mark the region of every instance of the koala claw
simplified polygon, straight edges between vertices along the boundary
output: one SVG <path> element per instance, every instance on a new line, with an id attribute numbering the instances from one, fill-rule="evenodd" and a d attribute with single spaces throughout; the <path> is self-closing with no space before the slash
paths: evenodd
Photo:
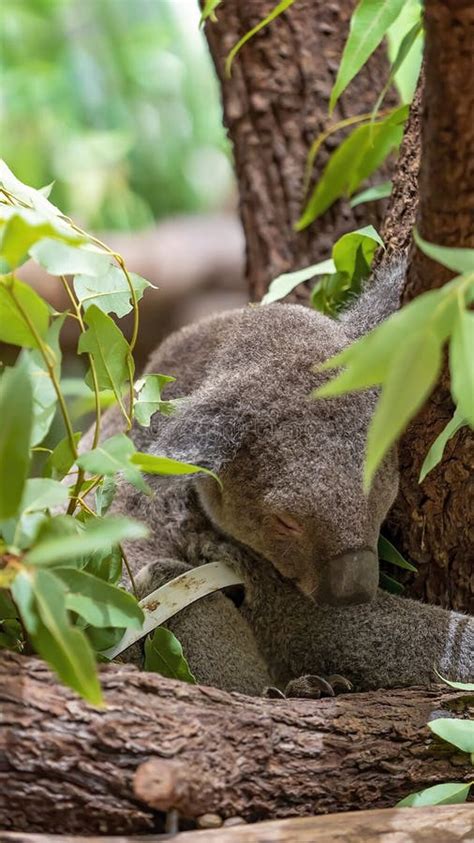
<path id="1" fill-rule="evenodd" d="M 285 690 L 285 696 L 288 698 L 295 698 L 318 699 L 322 697 L 333 697 L 338 694 L 351 691 L 353 686 L 345 677 L 337 674 L 329 676 L 327 679 L 316 675 L 308 674 L 297 678 L 289 682 Z"/>

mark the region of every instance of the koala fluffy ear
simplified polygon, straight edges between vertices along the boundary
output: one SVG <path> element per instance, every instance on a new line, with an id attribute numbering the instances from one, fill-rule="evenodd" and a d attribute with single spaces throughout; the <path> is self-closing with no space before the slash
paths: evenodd
<path id="1" fill-rule="evenodd" d="M 189 396 L 180 400 L 174 413 L 168 418 L 161 417 L 151 449 L 151 453 L 168 456 L 184 461 L 200 465 L 213 471 L 217 472 L 232 459 L 242 443 L 246 428 L 245 415 L 241 411 L 238 390 L 231 388 L 224 378 L 220 378 L 211 385 L 206 383 Z"/>

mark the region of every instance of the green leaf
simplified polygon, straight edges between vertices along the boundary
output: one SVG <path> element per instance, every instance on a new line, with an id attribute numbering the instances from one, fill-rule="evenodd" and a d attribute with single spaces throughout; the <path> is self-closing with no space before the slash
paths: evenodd
<path id="1" fill-rule="evenodd" d="M 285 297 L 300 284 L 311 279 L 316 276 L 334 272 L 335 266 L 332 259 L 328 259 L 306 268 L 288 273 L 284 273 L 272 280 L 267 293 L 262 297 L 261 304 L 269 304 Z"/>
<path id="2" fill-rule="evenodd" d="M 61 581 L 53 574 L 47 570 L 39 569 L 29 574 L 37 610 L 41 623 L 37 624 L 35 631 L 30 631 L 33 645 L 39 653 L 54 669 L 63 682 L 77 691 L 94 705 L 102 705 L 102 696 L 93 653 L 87 639 L 81 631 L 70 624 L 66 609 L 66 591 Z"/>
<path id="3" fill-rule="evenodd" d="M 222 485 L 220 480 L 216 474 L 211 471 L 200 466 L 184 462 L 164 456 L 158 456 L 140 452 L 136 452 L 131 455 L 130 459 L 133 464 L 139 467 L 141 471 L 150 474 L 154 474 L 166 476 L 173 475 L 184 475 L 198 473 L 203 473 L 211 477 L 217 481 L 219 485 Z"/>
<path id="4" fill-rule="evenodd" d="M 105 551 L 99 551 L 94 553 L 87 558 L 82 570 L 103 581 L 117 585 L 121 578 L 122 574 L 122 552 L 120 546 L 117 545 L 112 548 L 111 552 Z"/>
<path id="5" fill-rule="evenodd" d="M 347 86 L 365 63 L 381 42 L 388 28 L 395 20 L 403 7 L 405 0 L 360 0 L 351 17 L 349 35 L 345 46 L 335 82 L 331 94 L 329 108 L 331 113 L 338 99 Z"/>
<path id="6" fill-rule="evenodd" d="M 206 19 L 210 18 L 214 23 L 217 19 L 215 10 L 222 0 L 205 0 L 202 11 L 200 19 L 200 26 L 202 26 Z"/>
<path id="7" fill-rule="evenodd" d="M 11 193 L 18 199 L 24 202 L 33 209 L 40 211 L 47 216 L 52 218 L 57 225 L 63 221 L 58 218 L 61 212 L 48 200 L 43 191 L 43 189 L 37 190 L 21 182 L 12 172 L 3 160 L 0 160 L 0 183 Z"/>
<path id="8" fill-rule="evenodd" d="M 96 513 L 100 516 L 105 515 L 109 509 L 114 499 L 117 489 L 117 485 L 113 476 L 105 476 L 96 490 L 95 495 Z"/>
<path id="9" fill-rule="evenodd" d="M 394 81 L 399 93 L 401 102 L 411 104 L 420 73 L 424 47 L 424 37 L 419 37 L 415 42 L 404 61 L 395 74 Z M 405 0 L 401 13 L 387 31 L 386 35 L 388 56 L 392 64 L 395 60 L 399 51 L 401 43 L 406 34 L 421 18 L 423 11 L 421 0 Z"/>
<path id="10" fill-rule="evenodd" d="M 452 418 L 443 429 L 431 446 L 426 456 L 421 469 L 418 483 L 422 483 L 427 475 L 442 459 L 445 447 L 450 438 L 452 438 L 459 429 L 467 424 L 467 421 L 464 417 L 462 412 L 457 408 Z"/>
<path id="11" fill-rule="evenodd" d="M 53 477 L 54 479 L 61 480 L 67 475 L 75 460 L 75 456 L 72 450 L 70 441 L 67 435 L 56 446 L 45 462 L 43 473 L 44 477 Z M 74 433 L 74 440 L 76 447 L 81 437 L 81 432 Z"/>
<path id="12" fill-rule="evenodd" d="M 402 65 L 410 52 L 417 38 L 421 37 L 423 33 L 422 19 L 418 19 L 415 23 L 405 34 L 399 45 L 398 50 L 393 62 L 389 76 L 377 100 L 372 113 L 374 120 L 386 95 Z"/>
<path id="13" fill-rule="evenodd" d="M 458 748 L 462 751 L 470 754 L 474 752 L 474 721 L 465 720 L 450 718 L 439 718 L 428 723 L 428 726 L 432 732 L 444 740 L 450 743 Z"/>
<path id="14" fill-rule="evenodd" d="M 451 332 L 456 314 L 456 305 L 453 294 L 453 289 L 446 285 L 442 288 L 422 294 L 380 325 L 333 357 L 316 367 L 317 372 L 344 366 L 348 367 L 330 381 L 315 391 L 315 397 L 330 397 L 383 383 L 387 377 L 394 360 L 407 337 L 419 336 L 429 329 L 436 335 L 441 345 Z"/>
<path id="15" fill-rule="evenodd" d="M 69 497 L 67 487 L 55 480 L 42 478 L 27 479 L 20 507 L 21 514 L 25 514 L 55 507 L 65 503 Z"/>
<path id="16" fill-rule="evenodd" d="M 20 570 L 12 584 L 10 590 L 27 632 L 31 635 L 36 633 L 40 623 L 39 614 L 36 607 L 30 574 L 24 570 Z"/>
<path id="17" fill-rule="evenodd" d="M 78 345 L 78 352 L 83 353 L 87 352 L 91 354 L 95 364 L 99 386 L 100 389 L 108 389 L 112 390 L 119 404 L 123 409 L 122 396 L 122 388 L 129 375 L 130 348 L 122 333 L 109 316 L 101 311 L 96 305 L 90 305 L 84 316 L 84 320 L 90 329 L 81 334 Z M 85 379 L 92 390 L 93 386 L 90 370 Z"/>
<path id="18" fill-rule="evenodd" d="M 148 494 L 149 490 L 138 469 L 131 464 L 131 459 L 135 453 L 135 448 L 132 442 L 125 434 L 120 433 L 104 441 L 96 448 L 79 456 L 76 462 L 80 467 L 91 473 L 112 476 L 121 471 L 125 479 L 141 491 Z"/>
<path id="19" fill-rule="evenodd" d="M 417 245 L 423 253 L 442 265 L 454 271 L 461 273 L 469 273 L 474 272 L 474 249 L 445 247 L 436 245 L 424 240 L 415 229 L 414 234 L 414 239 Z"/>
<path id="20" fill-rule="evenodd" d="M 79 243 L 74 246 L 63 243 L 53 239 L 43 239 L 30 249 L 30 255 L 37 262 L 49 273 L 56 276 L 65 275 L 74 275 L 78 273 L 83 273 L 89 275 L 104 275 L 111 264 L 110 256 L 97 250 L 87 244 L 84 246 Z"/>
<path id="21" fill-rule="evenodd" d="M 464 309 L 462 302 L 458 298 L 458 313 L 450 343 L 450 351 L 449 360 L 451 379 L 451 392 L 459 410 L 473 429 L 474 427 L 474 313 Z"/>
<path id="22" fill-rule="evenodd" d="M 431 331 L 427 330 L 408 338 L 395 356 L 368 431 L 366 457 L 364 468 L 364 486 L 366 491 L 370 486 L 374 475 L 381 461 L 408 423 L 414 416 L 434 387 L 441 365 L 441 347 L 438 337 Z"/>
<path id="23" fill-rule="evenodd" d="M 388 180 L 365 190 L 353 197 L 350 202 L 352 208 L 366 202 L 375 201 L 380 199 L 389 197 L 391 195 L 392 187 L 392 182 Z"/>
<path id="24" fill-rule="evenodd" d="M 171 631 L 163 627 L 158 627 L 154 632 L 153 636 L 149 636 L 145 642 L 145 670 L 158 673 L 166 677 L 183 681 L 193 684 L 197 682 L 191 671 L 183 653 L 182 646 Z"/>
<path id="25" fill-rule="evenodd" d="M 165 415 L 169 415 L 173 412 L 174 404 L 169 401 L 163 401 L 161 397 L 161 393 L 163 389 L 167 384 L 175 381 L 175 378 L 169 376 L 158 374 L 150 374 L 142 378 L 135 383 L 136 395 L 136 400 L 134 404 L 134 415 L 139 424 L 143 426 L 149 426 L 153 414 L 159 411 Z"/>
<path id="26" fill-rule="evenodd" d="M 378 543 L 378 554 L 379 558 L 398 567 L 415 573 L 417 572 L 417 568 L 405 559 L 397 549 L 387 538 L 380 536 Z"/>
<path id="27" fill-rule="evenodd" d="M 144 619 L 144 614 L 137 601 L 131 594 L 82 570 L 68 567 L 64 568 L 54 568 L 54 574 L 63 582 L 67 589 L 66 600 L 66 608 L 77 613 L 89 624 L 96 627 L 115 627 L 140 629 Z"/>
<path id="28" fill-rule="evenodd" d="M 22 359 L 29 370 L 33 391 L 33 425 L 31 435 L 31 447 L 37 445 L 44 439 L 50 428 L 56 412 L 57 404 L 57 395 L 43 356 L 38 349 L 22 352 Z M 57 379 L 60 379 L 61 362 L 60 333 L 67 315 L 61 313 L 51 324 L 43 339 Z"/>
<path id="29" fill-rule="evenodd" d="M 46 219 L 36 211 L 16 207 L 11 209 L 13 213 L 6 222 L 3 229 L 0 248 L 0 257 L 7 261 L 9 268 L 12 270 L 21 265 L 28 257 L 29 250 L 35 243 L 44 238 L 57 238 L 67 242 L 80 241 L 77 235 L 76 236 L 71 228 L 68 234 L 58 228 L 53 221 Z"/>
<path id="30" fill-rule="evenodd" d="M 391 150 L 398 147 L 403 137 L 403 125 L 408 113 L 408 106 L 403 106 L 394 110 L 386 117 L 376 123 L 357 127 L 339 146 L 329 159 L 310 197 L 302 215 L 295 226 L 296 232 L 304 229 L 327 210 L 337 199 L 345 195 L 350 196 L 364 180 L 377 170 Z"/>
<path id="31" fill-rule="evenodd" d="M 256 34 L 291 6 L 296 0 L 281 0 L 267 16 L 248 32 L 236 43 L 227 56 L 225 64 L 225 74 L 230 77 L 233 60 L 242 47 Z"/>
<path id="32" fill-rule="evenodd" d="M 474 691 L 474 683 L 466 683 L 453 681 L 449 680 L 442 676 L 436 671 L 437 674 L 442 681 L 449 686 L 455 689 L 463 691 Z"/>
<path id="33" fill-rule="evenodd" d="M 47 331 L 49 323 L 49 310 L 47 305 L 31 287 L 17 279 L 7 276 L 0 279 L 0 341 L 28 348 L 37 348 L 38 344 L 34 333 L 31 329 L 21 311 L 26 314 L 36 334 L 43 338 Z"/>
<path id="34" fill-rule="evenodd" d="M 428 788 L 411 794 L 398 802 L 395 807 L 418 807 L 448 804 L 459 804 L 465 802 L 468 796 L 472 783 L 455 782 L 436 785 Z"/>
<path id="35" fill-rule="evenodd" d="M 33 399 L 31 382 L 27 372 L 21 364 L 5 370 L 0 382 L 0 521 L 15 516 L 19 509 L 23 495 L 30 464 L 30 443 Z"/>
<path id="36" fill-rule="evenodd" d="M 378 246 L 384 246 L 383 240 L 371 224 L 362 228 L 346 234 L 340 237 L 333 247 L 332 255 L 337 271 L 342 272 L 346 272 L 352 280 L 356 270 L 357 258 L 359 250 L 361 251 L 365 262 L 369 271 L 375 252 Z"/>
<path id="37" fill-rule="evenodd" d="M 146 537 L 149 531 L 146 526 L 130 519 L 118 518 L 91 518 L 84 526 L 81 532 L 76 535 L 60 535 L 42 539 L 32 550 L 25 555 L 25 563 L 33 565 L 53 565 L 58 562 L 63 562 L 69 559 L 74 559 L 82 555 L 92 553 L 102 548 L 106 549 L 127 539 L 132 540 Z"/>
<path id="38" fill-rule="evenodd" d="M 124 272 L 116 266 L 110 266 L 104 275 L 76 275 L 73 283 L 75 292 L 80 303 L 86 311 L 91 305 L 95 305 L 105 313 L 114 313 L 120 318 L 128 314 L 133 308 L 130 289 Z M 136 294 L 137 300 L 141 299 L 146 288 L 154 286 L 140 276 L 134 273 L 129 274 L 132 286 Z"/>
<path id="39" fill-rule="evenodd" d="M 404 591 L 404 586 L 395 579 L 384 572 L 380 570 L 379 577 L 379 586 L 384 590 L 390 593 L 395 594 L 402 594 Z"/>

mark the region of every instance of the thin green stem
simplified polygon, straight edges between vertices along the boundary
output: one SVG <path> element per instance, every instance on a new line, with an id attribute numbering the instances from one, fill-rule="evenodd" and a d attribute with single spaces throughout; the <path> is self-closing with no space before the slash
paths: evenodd
<path id="1" fill-rule="evenodd" d="M 134 595 L 138 601 L 138 592 L 136 586 L 135 580 L 132 572 L 131 567 L 126 554 L 124 550 L 122 545 L 120 543 L 119 547 L 125 567 L 127 571 L 131 584 Z"/>
<path id="2" fill-rule="evenodd" d="M 78 455 L 72 423 L 67 408 L 66 404 L 54 367 L 49 358 L 48 349 L 37 330 L 34 324 L 16 296 L 12 285 L 6 288 L 16 307 L 29 329 L 34 338 L 45 364 L 56 394 L 58 402 L 65 426 L 71 451 L 75 459 Z M 12 275 L 13 284 L 15 279 Z"/>

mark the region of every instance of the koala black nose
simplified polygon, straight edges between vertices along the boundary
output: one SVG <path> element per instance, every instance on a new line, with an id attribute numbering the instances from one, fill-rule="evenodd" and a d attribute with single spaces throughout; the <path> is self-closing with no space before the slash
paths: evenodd
<path id="1" fill-rule="evenodd" d="M 375 598 L 379 581 L 378 559 L 375 552 L 367 548 L 362 548 L 348 551 L 341 555 L 329 560 L 322 570 L 320 582 L 310 596 L 320 605 L 351 605 L 369 602 Z"/>

